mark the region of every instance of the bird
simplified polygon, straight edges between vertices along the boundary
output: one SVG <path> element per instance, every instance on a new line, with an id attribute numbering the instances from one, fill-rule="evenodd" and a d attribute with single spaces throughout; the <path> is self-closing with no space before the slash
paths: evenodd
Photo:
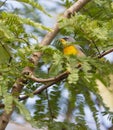
<path id="1" fill-rule="evenodd" d="M 82 48 L 78 45 L 72 44 L 76 42 L 75 41 L 72 37 L 64 37 L 60 39 L 60 41 L 63 47 L 63 53 L 66 55 L 76 55 L 80 57 L 86 56 L 85 55 L 83 52 Z"/>

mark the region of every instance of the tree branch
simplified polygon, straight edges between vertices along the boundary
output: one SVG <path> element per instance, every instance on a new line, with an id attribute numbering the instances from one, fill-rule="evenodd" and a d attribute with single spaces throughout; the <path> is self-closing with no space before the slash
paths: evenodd
<path id="1" fill-rule="evenodd" d="M 68 9 L 64 12 L 64 17 L 69 18 L 73 15 L 76 13 L 74 12 L 77 12 L 82 8 L 90 1 L 92 0 L 77 0 L 79 1 L 75 2 L 75 4 L 74 4 Z"/>
<path id="2" fill-rule="evenodd" d="M 70 16 L 74 14 L 74 13 L 79 11 L 80 9 L 90 1 L 92 0 L 78 0 L 77 2 L 73 4 L 70 8 L 65 11 L 64 16 L 65 17 L 70 18 Z M 45 37 L 43 39 L 41 43 L 42 46 L 49 45 L 54 38 L 57 34 L 59 31 L 59 29 L 58 22 L 54 27 L 52 32 L 47 33 Z M 24 83 L 26 83 L 26 80 L 22 78 L 23 76 L 21 78 L 17 79 L 14 85 L 13 86 L 11 94 L 12 92 L 12 96 L 13 94 L 15 98 L 18 98 L 19 94 L 22 90 L 24 86 Z M 13 103 L 12 105 L 12 111 L 8 113 L 5 112 L 7 111 L 4 111 L 0 118 L 0 130 L 4 130 L 6 127 L 9 121 L 11 115 L 13 111 L 15 106 L 14 105 Z M 31 56 L 30 63 L 31 61 L 34 65 L 35 66 L 37 65 L 40 58 L 42 54 L 43 53 L 38 52 L 37 53 L 33 53 L 32 58 Z M 34 68 L 29 67 L 25 67 L 22 73 L 22 75 L 27 74 L 33 74 L 34 70 Z M 42 91 L 48 86 L 46 85 L 45 87 L 41 88 L 40 92 L 41 91 Z M 56 80 L 55 82 L 57 82 Z"/>
<path id="3" fill-rule="evenodd" d="M 54 78 L 53 79 L 55 80 L 50 80 L 52 81 L 43 86 L 34 91 L 33 94 L 35 95 L 39 94 L 43 91 L 49 87 L 50 87 L 54 84 L 61 81 L 66 78 L 67 78 L 70 72 L 68 71 L 66 71 L 62 73 L 61 74 Z M 22 97 L 19 97 L 19 100 L 24 100 L 28 98 L 30 96 L 26 95 Z"/>

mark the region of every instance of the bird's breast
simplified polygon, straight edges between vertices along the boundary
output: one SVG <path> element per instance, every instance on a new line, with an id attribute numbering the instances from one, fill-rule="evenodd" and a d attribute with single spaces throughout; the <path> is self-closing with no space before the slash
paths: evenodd
<path id="1" fill-rule="evenodd" d="M 77 55 L 78 51 L 73 45 L 69 45 L 71 46 L 64 47 L 63 52 L 64 54 L 69 55 Z"/>

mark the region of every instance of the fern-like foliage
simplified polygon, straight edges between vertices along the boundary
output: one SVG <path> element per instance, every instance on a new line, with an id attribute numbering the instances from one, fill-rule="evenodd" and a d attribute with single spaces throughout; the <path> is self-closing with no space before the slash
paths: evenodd
<path id="1" fill-rule="evenodd" d="M 36 35 L 30 33 L 27 29 L 31 27 L 35 28 L 37 30 L 51 31 L 51 29 L 43 25 L 42 24 L 32 20 L 29 18 L 25 18 L 24 14 L 20 16 L 20 15 L 15 12 L 15 10 L 9 11 L 5 6 L 6 2 L 2 3 L 1 2 L 0 9 L 1 12 L 0 17 L 0 103 L 3 103 L 5 107 L 4 109 L 5 109 L 7 113 L 11 111 L 13 102 L 17 107 L 20 111 L 20 112 L 25 114 L 28 120 L 30 119 L 30 115 L 28 111 L 24 107 L 24 105 L 20 104 L 17 100 L 13 99 L 13 97 L 10 93 L 13 85 L 15 81 L 18 77 L 20 77 L 23 67 L 28 66 L 33 66 L 32 64 L 28 62 L 28 60 L 31 54 L 35 49 L 34 48 L 35 45 L 30 46 L 31 42 L 29 41 L 31 40 L 35 41 L 35 44 L 38 43 L 38 39 Z M 33 8 L 37 9 L 45 14 L 49 15 L 41 5 L 37 2 L 30 0 L 18 0 L 19 3 L 25 3 Z M 34 44 L 33 41 L 32 44 Z M 6 9 L 3 8 L 5 7 Z"/>
<path id="2" fill-rule="evenodd" d="M 87 125 L 85 109 L 86 105 L 92 111 L 92 115 L 95 121 L 96 126 L 97 130 L 101 129 L 100 128 L 100 123 L 97 115 L 98 111 L 95 106 L 95 101 L 92 99 L 91 94 L 92 93 L 96 96 L 100 106 L 104 106 L 106 111 L 104 114 L 108 114 L 109 110 L 104 102 L 102 96 L 101 98 L 97 84 L 97 79 L 103 83 L 107 88 L 110 84 L 109 75 L 113 74 L 112 64 L 103 58 L 98 58 L 99 55 L 104 51 L 111 49 L 113 46 L 112 28 L 113 20 L 113 4 L 112 0 L 94 0 L 89 3 L 78 13 L 77 13 L 69 19 L 59 17 L 60 34 L 68 36 L 73 36 L 77 42 L 72 44 L 78 44 L 82 46 L 86 57 L 69 56 L 63 55 L 63 48 L 61 44 L 55 41 L 52 45 L 45 47 L 41 47 L 37 45 L 39 42 L 35 33 L 29 33 L 28 28 L 34 28 L 40 35 L 39 30 L 52 31 L 51 29 L 47 27 L 24 16 L 17 13 L 5 11 L 1 11 L 0 18 L 0 103 L 4 103 L 6 112 L 9 112 L 12 108 L 12 104 L 14 103 L 20 111 L 25 116 L 27 120 L 31 120 L 30 114 L 25 107 L 10 94 L 13 85 L 16 79 L 21 76 L 22 69 L 26 66 L 34 67 L 33 64 L 28 61 L 29 58 L 33 52 L 39 51 L 43 53 L 38 65 L 35 69 L 35 74 L 37 77 L 46 78 L 55 77 L 63 72 L 68 70 L 70 73 L 68 77 L 57 83 L 56 83 L 40 94 L 36 96 L 36 101 L 34 107 L 35 111 L 32 117 L 34 122 L 37 127 L 41 127 L 43 126 L 51 130 L 59 129 L 60 130 L 90 130 L 91 128 Z M 47 83 L 35 83 L 32 81 L 28 81 L 23 90 L 22 95 L 24 94 L 33 97 L 33 91 Z M 18 2 L 23 3 L 39 10 L 48 15 L 47 11 L 42 7 L 39 3 L 32 0 L 18 0 Z M 65 3 L 62 5 L 68 7 L 75 1 L 61 0 Z M 109 119 L 112 120 L 112 114 L 110 114 Z M 77 68 L 80 63 L 81 67 Z"/>
<path id="3" fill-rule="evenodd" d="M 51 15 L 48 13 L 47 12 L 39 3 L 34 1 L 35 0 L 17 0 L 17 1 L 25 3 L 31 5 L 32 7 L 37 9 L 41 11 L 45 14 L 49 16 Z"/>

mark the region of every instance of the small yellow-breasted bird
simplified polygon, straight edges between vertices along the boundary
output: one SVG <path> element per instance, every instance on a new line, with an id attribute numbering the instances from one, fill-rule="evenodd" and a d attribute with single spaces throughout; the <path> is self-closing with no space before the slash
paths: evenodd
<path id="1" fill-rule="evenodd" d="M 76 42 L 75 41 L 72 37 L 63 37 L 65 38 L 61 38 L 60 41 L 62 43 L 63 47 L 63 53 L 66 55 L 76 55 L 81 57 L 86 55 L 82 52 L 82 48 L 78 45 L 72 44 Z"/>

